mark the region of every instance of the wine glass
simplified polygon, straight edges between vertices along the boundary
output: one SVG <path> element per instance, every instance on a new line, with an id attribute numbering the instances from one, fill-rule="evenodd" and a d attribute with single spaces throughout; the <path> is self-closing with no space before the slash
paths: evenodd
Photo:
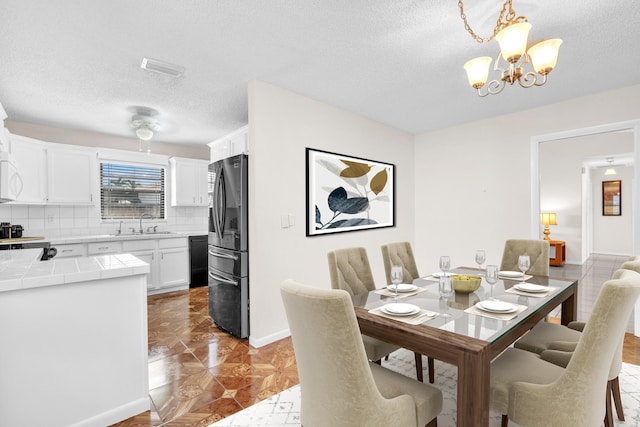
<path id="1" fill-rule="evenodd" d="M 391 280 L 394 285 L 395 295 L 395 299 L 397 302 L 398 296 L 398 287 L 401 282 L 402 284 L 403 278 L 403 267 L 399 265 L 392 265 L 390 272 L 390 276 Z"/>
<path id="2" fill-rule="evenodd" d="M 477 250 L 475 254 L 475 261 L 478 265 L 480 272 L 482 271 L 481 267 L 484 263 L 486 258 L 485 257 L 485 251 L 483 250 Z"/>
<path id="3" fill-rule="evenodd" d="M 450 257 L 448 256 L 440 256 L 439 266 L 442 272 L 442 276 L 447 276 L 447 273 L 450 269 Z"/>
<path id="4" fill-rule="evenodd" d="M 520 255 L 518 259 L 518 267 L 522 272 L 522 283 L 524 283 L 525 279 L 525 273 L 530 267 L 530 257 L 527 255 Z"/>
<path id="5" fill-rule="evenodd" d="M 453 293 L 452 278 L 444 275 L 439 278 L 439 289 L 440 297 L 444 300 L 445 304 L 445 312 L 440 315 L 443 317 L 451 317 L 451 315 L 447 313 L 448 307 L 448 300 Z"/>
<path id="6" fill-rule="evenodd" d="M 497 265 L 487 265 L 486 269 L 485 278 L 487 282 L 490 286 L 490 299 L 493 300 L 493 288 L 496 283 L 497 283 L 498 279 L 499 270 Z"/>

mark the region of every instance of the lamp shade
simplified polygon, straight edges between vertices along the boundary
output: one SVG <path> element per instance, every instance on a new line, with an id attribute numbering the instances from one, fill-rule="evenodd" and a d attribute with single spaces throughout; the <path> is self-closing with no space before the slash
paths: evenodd
<path id="1" fill-rule="evenodd" d="M 146 141 L 150 140 L 153 136 L 153 131 L 147 127 L 146 126 L 142 126 L 137 129 L 136 130 L 136 135 L 137 135 L 139 139 Z"/>
<path id="2" fill-rule="evenodd" d="M 515 64 L 525 52 L 527 44 L 528 34 L 531 28 L 531 24 L 527 22 L 523 22 L 510 25 L 496 34 L 495 38 L 500 46 L 502 56 L 504 60 Z"/>
<path id="3" fill-rule="evenodd" d="M 475 58 L 465 63 L 464 67 L 467 73 L 469 83 L 473 88 L 478 89 L 482 87 L 488 79 L 489 68 L 492 58 L 485 56 L 481 57 Z"/>
<path id="4" fill-rule="evenodd" d="M 544 225 L 557 225 L 556 218 L 556 213 L 541 213 L 541 223 Z"/>
<path id="5" fill-rule="evenodd" d="M 552 71 L 555 67 L 557 63 L 559 48 L 562 43 L 562 39 L 550 39 L 538 43 L 529 48 L 528 55 L 530 56 L 533 68 L 541 75 L 545 75 Z"/>

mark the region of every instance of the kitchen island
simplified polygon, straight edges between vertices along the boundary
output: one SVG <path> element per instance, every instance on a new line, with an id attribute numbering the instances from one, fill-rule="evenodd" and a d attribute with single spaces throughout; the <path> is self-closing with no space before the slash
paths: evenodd
<path id="1" fill-rule="evenodd" d="M 0 338 L 2 345 L 0 358 L 0 426 L 103 426 L 113 424 L 149 409 L 147 331 L 147 277 L 149 265 L 130 254 L 107 255 L 40 261 L 41 249 L 0 251 Z"/>

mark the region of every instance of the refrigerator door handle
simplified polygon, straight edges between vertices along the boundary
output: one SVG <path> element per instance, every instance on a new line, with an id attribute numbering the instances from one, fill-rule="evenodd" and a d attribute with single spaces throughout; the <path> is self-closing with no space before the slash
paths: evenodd
<path id="1" fill-rule="evenodd" d="M 230 259 L 236 261 L 234 260 L 238 260 L 238 257 L 233 255 L 226 254 L 210 251 L 212 250 L 208 250 L 208 254 L 219 258 Z"/>
<path id="2" fill-rule="evenodd" d="M 220 281 L 224 283 L 231 284 L 235 286 L 238 286 L 238 282 L 233 280 L 228 279 L 214 274 L 210 271 L 208 271 L 208 274 L 212 279 Z"/>

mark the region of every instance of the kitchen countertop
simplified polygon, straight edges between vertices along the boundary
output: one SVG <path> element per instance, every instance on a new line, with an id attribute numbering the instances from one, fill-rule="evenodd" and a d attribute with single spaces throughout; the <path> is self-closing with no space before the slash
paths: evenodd
<path id="1" fill-rule="evenodd" d="M 162 239 L 193 236 L 194 235 L 207 235 L 207 231 L 203 232 L 180 232 L 158 233 L 128 234 L 114 235 L 110 234 L 98 235 L 74 236 L 56 237 L 48 239 L 53 247 L 57 244 L 90 243 L 92 242 L 111 241 L 140 240 L 157 239 Z"/>
<path id="2" fill-rule="evenodd" d="M 130 254 L 118 254 L 73 258 L 53 259 L 45 261 L 39 261 L 43 249 L 24 249 L 18 250 L 0 251 L 0 292 L 12 291 L 49 286 L 127 276 L 139 274 L 148 274 L 150 270 L 150 265 Z"/>

